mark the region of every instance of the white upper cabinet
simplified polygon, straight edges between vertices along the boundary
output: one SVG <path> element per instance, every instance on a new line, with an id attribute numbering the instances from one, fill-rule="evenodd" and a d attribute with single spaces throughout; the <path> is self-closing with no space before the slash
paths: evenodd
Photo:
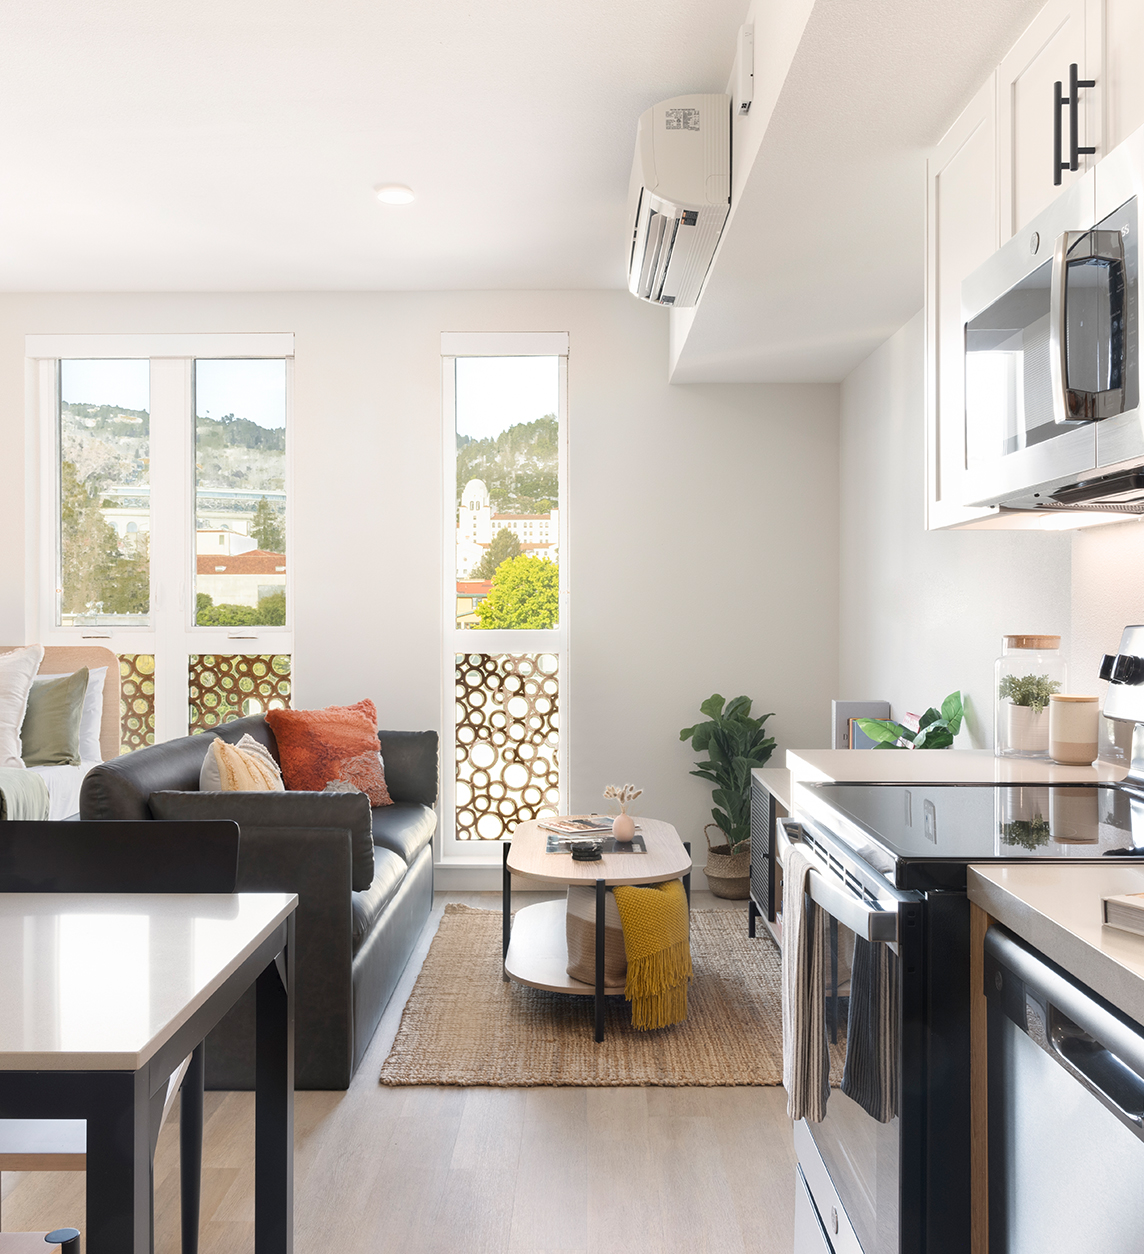
<path id="1" fill-rule="evenodd" d="M 1105 146 L 1097 157 L 1115 147 L 1144 124 L 1144 74 L 1140 71 L 1144 56 L 1144 4 L 1139 0 L 1105 0 L 1103 43 L 1103 89 Z"/>
<path id="2" fill-rule="evenodd" d="M 1008 240 L 1101 156 L 1102 0 L 1050 0 L 1003 60 L 997 72 L 997 122 L 999 138 L 1001 242 Z M 1095 80 L 1096 86 L 1079 90 L 1077 108 L 1077 147 L 1096 147 L 1095 156 L 1079 155 L 1077 171 L 1061 170 L 1061 182 L 1056 184 L 1054 176 L 1058 161 L 1071 162 L 1071 127 L 1070 65 L 1077 64 L 1079 80 Z M 1056 140 L 1055 82 L 1062 83 L 1062 95 L 1070 101 L 1059 110 L 1060 134 L 1059 156 Z"/>
<path id="3" fill-rule="evenodd" d="M 997 168 L 996 77 L 992 75 L 931 154 L 927 164 L 927 472 L 927 528 L 948 527 L 999 513 L 995 507 L 969 509 L 960 507 L 959 484 L 965 468 L 963 329 L 961 306 L 961 282 L 999 247 Z"/>

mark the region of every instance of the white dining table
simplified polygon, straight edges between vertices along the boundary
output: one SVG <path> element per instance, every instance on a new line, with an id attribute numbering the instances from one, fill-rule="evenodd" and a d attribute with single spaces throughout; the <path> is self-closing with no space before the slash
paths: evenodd
<path id="1" fill-rule="evenodd" d="M 205 1036 L 251 985 L 256 985 L 257 1021 L 255 1240 L 257 1254 L 289 1254 L 292 1250 L 293 1060 L 293 930 L 297 896 L 289 893 L 189 894 L 0 893 L 0 1118 L 86 1120 L 86 1251 L 90 1254 L 152 1254 L 154 1242 L 153 1159 L 169 1079 L 187 1056 L 200 1049 Z"/>

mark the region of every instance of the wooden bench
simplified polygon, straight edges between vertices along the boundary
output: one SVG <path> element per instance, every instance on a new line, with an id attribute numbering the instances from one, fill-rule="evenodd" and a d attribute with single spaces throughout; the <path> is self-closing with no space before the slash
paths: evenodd
<path id="1" fill-rule="evenodd" d="M 36 1233 L 0 1233 L 0 1254 L 54 1254 L 62 1248 L 57 1244 L 47 1245 L 44 1240 L 48 1234 L 44 1232 Z"/>

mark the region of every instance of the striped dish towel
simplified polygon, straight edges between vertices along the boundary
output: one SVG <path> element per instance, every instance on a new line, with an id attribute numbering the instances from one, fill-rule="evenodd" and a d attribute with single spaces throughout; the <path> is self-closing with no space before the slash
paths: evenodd
<path id="1" fill-rule="evenodd" d="M 851 977 L 845 1065 L 840 1089 L 880 1123 L 890 1122 L 898 1113 L 899 1065 L 899 1040 L 897 980 L 897 959 L 886 944 L 874 944 L 856 936 Z"/>
<path id="2" fill-rule="evenodd" d="M 825 1116 L 829 1090 L 829 1064 L 825 1017 L 825 911 L 807 904 L 807 892 L 812 863 L 806 852 L 796 844 L 788 846 L 784 853 L 782 980 L 783 1075 L 789 1118 L 820 1122 Z"/>

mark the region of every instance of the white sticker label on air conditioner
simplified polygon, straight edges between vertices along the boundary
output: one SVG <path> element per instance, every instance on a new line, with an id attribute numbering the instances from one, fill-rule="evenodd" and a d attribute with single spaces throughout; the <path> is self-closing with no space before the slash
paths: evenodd
<path id="1" fill-rule="evenodd" d="M 696 131 L 700 131 L 700 110 L 696 108 L 670 108 L 665 111 L 665 129 L 678 129 Z"/>

